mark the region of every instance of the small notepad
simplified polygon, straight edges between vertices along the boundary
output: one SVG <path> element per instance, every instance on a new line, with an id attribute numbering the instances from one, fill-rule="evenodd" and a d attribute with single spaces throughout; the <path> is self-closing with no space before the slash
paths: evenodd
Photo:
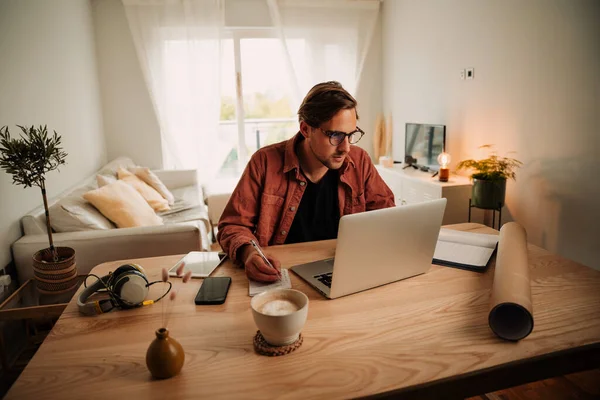
<path id="1" fill-rule="evenodd" d="M 270 283 L 265 283 L 249 280 L 249 296 L 254 296 L 265 291 L 278 288 L 283 288 L 287 289 L 291 288 L 291 283 L 287 269 L 281 269 L 281 280 L 276 282 Z"/>

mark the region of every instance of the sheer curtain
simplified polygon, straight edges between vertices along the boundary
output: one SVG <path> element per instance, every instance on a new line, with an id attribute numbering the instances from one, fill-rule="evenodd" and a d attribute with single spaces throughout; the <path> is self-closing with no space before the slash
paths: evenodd
<path id="1" fill-rule="evenodd" d="M 163 167 L 168 168 L 198 168 L 201 181 L 207 181 L 214 177 L 220 165 L 217 161 L 219 155 L 214 152 L 218 138 L 220 106 L 221 37 L 224 23 L 223 0 L 122 0 L 138 56 L 160 126 L 163 152 Z"/>
<path id="2" fill-rule="evenodd" d="M 287 58 L 287 65 L 295 87 L 297 105 L 312 86 L 322 81 L 335 80 L 340 82 L 350 93 L 355 94 L 359 83 L 367 53 L 372 39 L 379 11 L 379 0 L 267 0 L 272 20 L 282 42 Z"/>

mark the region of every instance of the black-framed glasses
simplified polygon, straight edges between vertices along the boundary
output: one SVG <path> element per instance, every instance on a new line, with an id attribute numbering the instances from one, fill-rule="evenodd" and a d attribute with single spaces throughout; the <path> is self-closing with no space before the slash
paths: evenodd
<path id="1" fill-rule="evenodd" d="M 331 145 L 336 146 L 340 145 L 344 140 L 347 136 L 349 144 L 354 144 L 358 143 L 365 133 L 357 126 L 355 131 L 348 133 L 337 131 L 325 130 L 321 128 L 317 128 L 320 130 L 328 137 Z"/>

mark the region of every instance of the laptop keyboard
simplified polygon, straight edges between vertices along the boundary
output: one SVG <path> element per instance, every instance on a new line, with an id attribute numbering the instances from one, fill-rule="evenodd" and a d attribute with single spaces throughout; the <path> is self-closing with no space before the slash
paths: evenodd
<path id="1" fill-rule="evenodd" d="M 330 273 L 327 273 L 316 275 L 313 277 L 322 283 L 326 286 L 330 288 L 331 288 L 331 284 L 332 272 L 328 272 Z"/>

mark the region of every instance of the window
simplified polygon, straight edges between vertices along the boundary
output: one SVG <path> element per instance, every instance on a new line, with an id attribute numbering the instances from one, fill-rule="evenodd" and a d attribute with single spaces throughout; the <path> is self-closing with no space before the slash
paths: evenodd
<path id="1" fill-rule="evenodd" d="M 272 30 L 256 29 L 252 30 L 232 30 L 222 44 L 221 104 L 219 154 L 226 154 L 223 158 L 218 174 L 220 178 L 232 178 L 239 177 L 251 155 L 259 148 L 288 139 L 298 131 L 298 125 L 293 96 L 292 85 L 283 48 Z M 298 41 L 296 46 L 302 46 L 302 42 Z"/>

